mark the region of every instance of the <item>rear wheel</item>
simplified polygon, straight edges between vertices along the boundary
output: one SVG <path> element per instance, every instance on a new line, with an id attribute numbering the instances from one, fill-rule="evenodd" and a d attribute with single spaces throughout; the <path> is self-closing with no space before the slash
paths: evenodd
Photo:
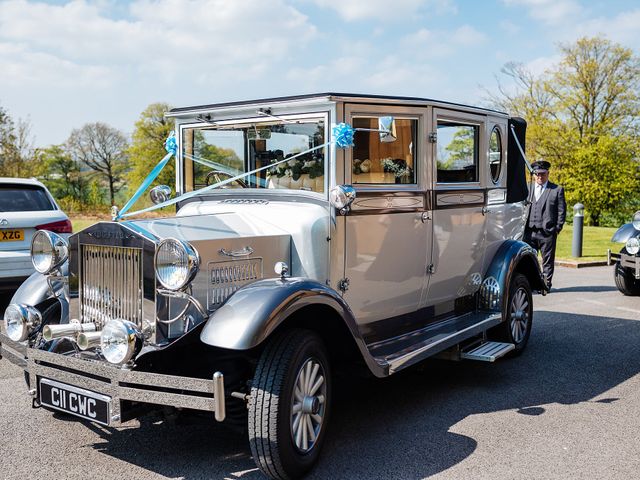
<path id="1" fill-rule="evenodd" d="M 614 278 L 616 286 L 623 295 L 630 296 L 636 296 L 640 295 L 640 281 L 636 280 L 630 270 L 622 266 L 619 261 L 615 263 L 614 274 Z"/>
<path id="2" fill-rule="evenodd" d="M 319 456 L 326 433 L 331 394 L 331 385 L 329 365 L 325 348 L 321 339 L 313 332 L 305 330 L 291 330 L 272 339 L 262 354 L 257 366 L 252 384 L 248 420 L 250 446 L 255 462 L 265 475 L 275 479 L 297 478 L 312 468 Z"/>
<path id="3" fill-rule="evenodd" d="M 532 291 L 529 282 L 523 274 L 515 273 L 512 278 L 509 286 L 506 311 L 503 312 L 503 322 L 490 331 L 490 338 L 500 341 L 514 344 L 515 348 L 510 355 L 518 355 L 525 349 L 529 339 L 532 327 L 533 313 Z"/>

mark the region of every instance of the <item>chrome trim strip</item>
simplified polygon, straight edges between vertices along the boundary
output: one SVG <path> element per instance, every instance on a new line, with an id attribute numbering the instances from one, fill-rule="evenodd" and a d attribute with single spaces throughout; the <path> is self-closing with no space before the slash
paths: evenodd
<path id="1" fill-rule="evenodd" d="M 392 374 L 425 358 L 458 343 L 463 340 L 488 329 L 501 322 L 502 316 L 501 312 L 489 315 L 485 320 L 468 327 L 451 335 L 435 341 L 413 351 L 389 361 L 389 374 Z"/>
<path id="2" fill-rule="evenodd" d="M 36 349 L 28 348 L 27 353 L 27 369 L 34 386 L 38 377 L 43 377 L 73 386 L 81 385 L 88 390 L 111 397 L 112 401 L 112 425 L 119 425 L 121 417 L 121 400 L 125 400 L 215 412 L 219 408 L 216 418 L 224 418 L 225 409 L 224 386 L 224 378 L 221 372 L 213 379 L 203 379 L 134 371 L 122 369 L 108 364 L 92 360 L 87 360 Z M 181 391 L 180 393 L 156 391 L 158 388 Z M 215 391 L 222 392 L 222 397 L 215 398 Z"/>
<path id="3" fill-rule="evenodd" d="M 5 358 L 10 362 L 22 368 L 26 368 L 27 364 L 26 356 L 27 350 L 26 342 L 22 343 L 16 342 L 12 340 L 7 336 L 0 332 L 0 358 Z"/>

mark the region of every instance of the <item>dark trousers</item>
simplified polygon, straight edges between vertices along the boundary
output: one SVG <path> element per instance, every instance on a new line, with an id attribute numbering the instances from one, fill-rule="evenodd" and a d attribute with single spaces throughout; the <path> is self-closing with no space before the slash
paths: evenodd
<path id="1" fill-rule="evenodd" d="M 546 279 L 548 287 L 550 288 L 554 271 L 554 267 L 555 253 L 557 234 L 553 233 L 550 235 L 540 230 L 533 230 L 528 228 L 525 230 L 524 241 L 537 251 L 541 252 L 543 263 L 543 273 Z"/>

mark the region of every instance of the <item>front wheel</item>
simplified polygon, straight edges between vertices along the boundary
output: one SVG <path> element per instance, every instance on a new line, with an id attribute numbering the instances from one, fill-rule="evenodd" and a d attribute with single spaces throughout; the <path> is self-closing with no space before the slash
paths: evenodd
<path id="1" fill-rule="evenodd" d="M 509 286 L 506 311 L 503 314 L 503 322 L 490 331 L 490 336 L 494 339 L 500 341 L 515 344 L 515 349 L 510 353 L 513 355 L 519 355 L 525 349 L 529 339 L 532 327 L 533 313 L 532 291 L 529 282 L 523 274 L 515 273 L 512 278 Z"/>
<path id="2" fill-rule="evenodd" d="M 271 340 L 260 357 L 253 380 L 249 405 L 248 425 L 250 446 L 254 460 L 263 473 L 274 479 L 285 479 L 298 478 L 313 467 L 319 456 L 326 433 L 326 428 L 330 410 L 331 382 L 328 358 L 321 338 L 312 331 L 297 329 L 285 332 Z"/>
<path id="3" fill-rule="evenodd" d="M 629 296 L 636 296 L 640 295 L 640 281 L 636 280 L 630 270 L 623 267 L 618 260 L 615 265 L 614 274 L 614 278 L 617 289 L 624 295 Z"/>

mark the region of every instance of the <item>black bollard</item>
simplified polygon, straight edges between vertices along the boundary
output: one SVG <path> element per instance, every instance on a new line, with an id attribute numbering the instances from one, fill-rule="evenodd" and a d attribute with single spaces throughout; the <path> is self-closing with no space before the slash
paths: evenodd
<path id="1" fill-rule="evenodd" d="M 572 257 L 581 257 L 582 255 L 583 234 L 584 212 L 584 204 L 578 203 L 574 205 L 573 229 L 572 252 Z"/>

